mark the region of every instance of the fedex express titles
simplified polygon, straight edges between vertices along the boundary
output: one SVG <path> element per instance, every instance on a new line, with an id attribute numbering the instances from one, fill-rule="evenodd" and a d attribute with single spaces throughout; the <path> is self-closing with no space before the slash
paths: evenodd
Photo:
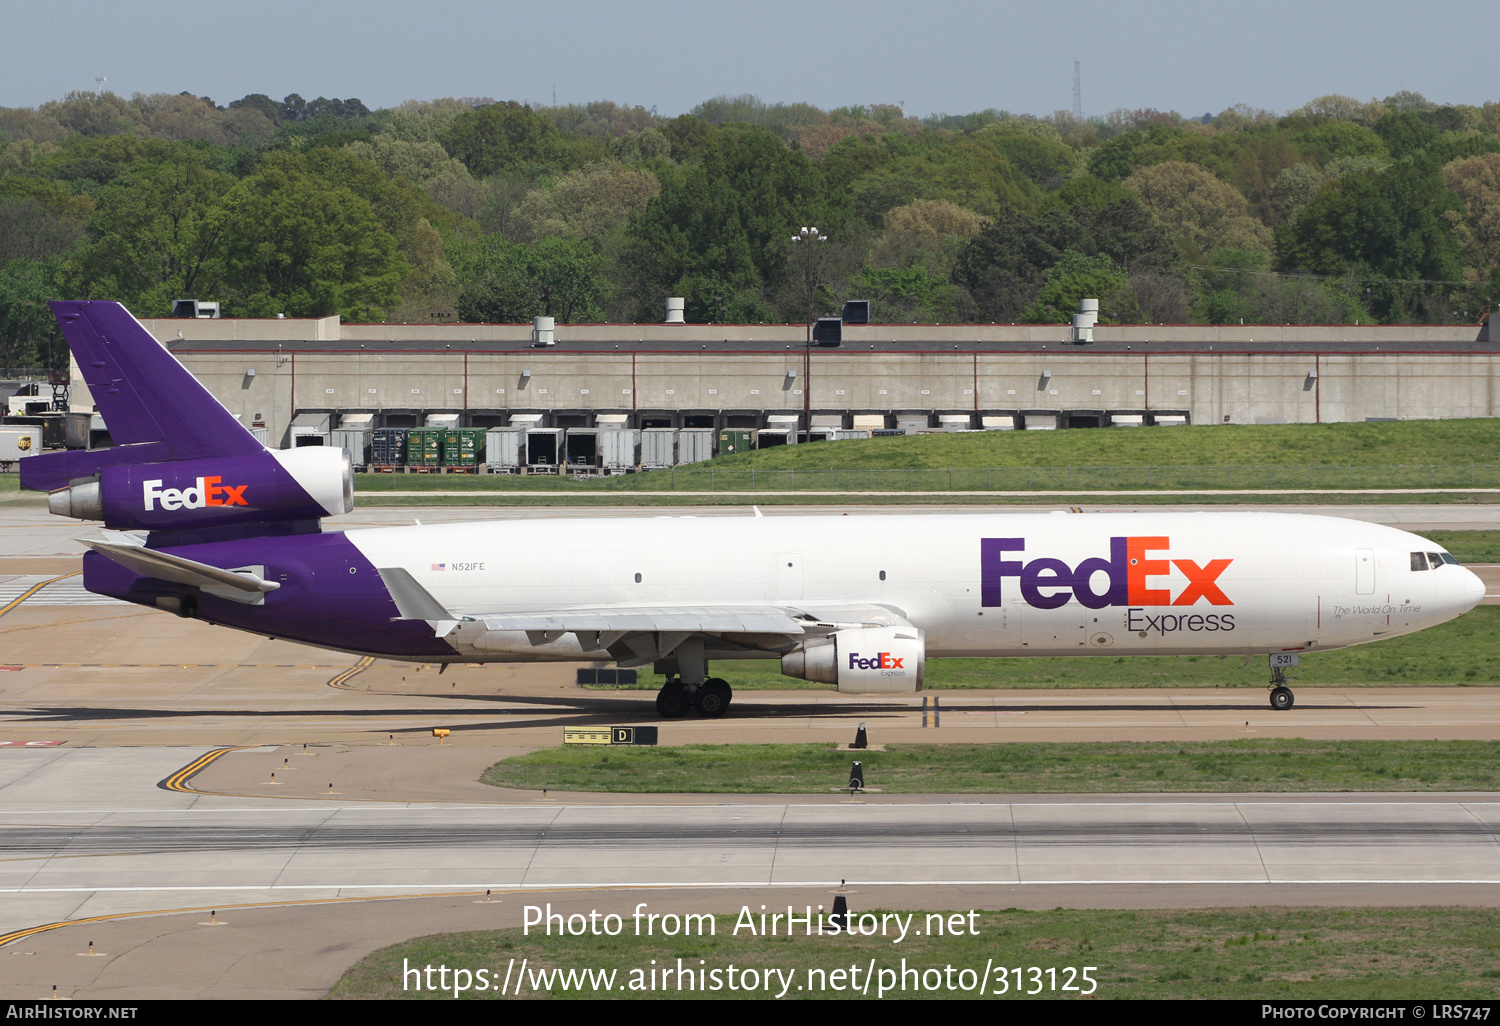
<path id="1" fill-rule="evenodd" d="M 1226 631 L 1235 629 L 1233 613 L 1183 614 L 1147 611 L 1148 607 L 1189 607 L 1206 600 L 1211 606 L 1233 606 L 1233 602 L 1216 582 L 1233 560 L 1216 558 L 1201 565 L 1194 560 L 1165 557 L 1171 543 L 1167 536 L 1128 536 L 1110 538 L 1110 557 L 1088 557 L 1074 567 L 1054 557 L 1040 557 L 1024 562 L 1007 554 L 1025 552 L 1024 538 L 981 538 L 981 605 L 988 607 L 1001 607 L 1006 578 L 1018 578 L 1021 599 L 1038 610 L 1059 608 L 1073 598 L 1086 608 L 1127 607 L 1126 628 L 1131 631 L 1151 631 L 1163 634 L 1178 631 Z M 1174 597 L 1170 588 L 1154 587 L 1152 579 L 1170 574 L 1174 565 L 1187 579 L 1187 584 Z M 1095 591 L 1096 581 L 1104 587 Z"/>
<path id="2" fill-rule="evenodd" d="M 196 509 L 215 506 L 249 506 L 244 494 L 248 485 L 235 486 L 223 485 L 221 476 L 198 476 L 196 484 L 185 489 L 170 488 L 162 489 L 163 479 L 143 481 L 143 498 L 145 511 L 153 511 L 158 500 L 162 509 L 170 511 L 181 509 Z"/>

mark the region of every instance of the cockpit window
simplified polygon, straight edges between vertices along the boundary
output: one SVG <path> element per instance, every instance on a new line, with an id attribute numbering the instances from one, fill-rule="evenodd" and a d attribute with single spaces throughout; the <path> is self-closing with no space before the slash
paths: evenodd
<path id="1" fill-rule="evenodd" d="M 1430 552 L 1426 554 L 1427 556 L 1431 567 L 1435 569 L 1442 565 L 1443 560 L 1441 554 L 1436 552 Z"/>
<path id="2" fill-rule="evenodd" d="M 1450 553 L 1442 552 L 1441 557 L 1443 562 L 1454 565 L 1462 565 Z"/>
<path id="3" fill-rule="evenodd" d="M 1410 555 L 1410 569 L 1413 571 L 1425 571 L 1429 568 L 1426 555 L 1422 552 L 1412 552 Z"/>

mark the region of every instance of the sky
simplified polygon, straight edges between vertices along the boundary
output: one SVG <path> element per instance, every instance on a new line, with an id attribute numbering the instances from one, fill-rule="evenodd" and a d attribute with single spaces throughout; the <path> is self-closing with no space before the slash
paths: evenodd
<path id="1" fill-rule="evenodd" d="M 145 0 L 54 4 L 0 0 L 0 31 L 8 42 L 0 68 L 0 107 L 31 107 L 104 82 L 117 94 L 190 91 L 224 104 L 249 93 L 360 98 L 371 109 L 444 96 L 485 96 L 543 104 L 610 99 L 675 116 L 716 95 L 755 94 L 767 103 L 805 101 L 822 108 L 892 102 L 917 117 L 995 108 L 1041 116 L 1073 106 L 1073 61 L 1080 61 L 1084 115 L 1148 106 L 1198 116 L 1241 103 L 1282 113 L 1331 92 L 1367 99 L 1410 89 L 1441 103 L 1500 101 L 1500 63 L 1494 58 L 1494 1 L 1266 0 L 1253 4 L 1079 0 L 1037 2 L 782 0 L 724 3 L 713 0 L 633 0 L 629 3 L 490 0 L 320 2 L 316 0 Z"/>

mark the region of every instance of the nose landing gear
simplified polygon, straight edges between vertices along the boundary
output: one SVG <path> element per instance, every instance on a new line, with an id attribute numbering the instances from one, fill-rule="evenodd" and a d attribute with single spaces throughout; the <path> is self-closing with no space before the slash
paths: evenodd
<path id="1" fill-rule="evenodd" d="M 1270 656 L 1272 677 L 1270 684 L 1270 704 L 1273 709 L 1280 711 L 1291 709 L 1295 700 L 1293 692 L 1287 685 L 1289 678 L 1285 673 L 1285 667 L 1298 665 L 1300 659 L 1294 654 L 1277 653 Z"/>

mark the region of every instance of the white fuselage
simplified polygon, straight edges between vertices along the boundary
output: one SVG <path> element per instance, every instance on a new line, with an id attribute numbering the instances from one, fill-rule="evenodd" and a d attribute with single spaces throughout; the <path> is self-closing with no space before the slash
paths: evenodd
<path id="1" fill-rule="evenodd" d="M 1163 655 L 1333 649 L 1412 632 L 1451 619 L 1474 607 L 1485 591 L 1473 573 L 1452 563 L 1414 571 L 1411 553 L 1439 553 L 1441 546 L 1394 528 L 1322 516 L 1264 513 L 1121 513 L 1117 514 L 1003 514 L 830 515 L 727 518 L 685 516 L 516 520 L 348 531 L 347 537 L 376 567 L 403 567 L 447 609 L 460 616 L 573 608 L 759 606 L 805 611 L 821 619 L 869 620 L 869 609 L 882 609 L 924 631 L 929 656 Z M 458 652 L 477 661 L 600 658 L 571 634 L 542 644 L 524 635 L 474 645 L 483 628 L 466 624 L 449 638 Z"/>

